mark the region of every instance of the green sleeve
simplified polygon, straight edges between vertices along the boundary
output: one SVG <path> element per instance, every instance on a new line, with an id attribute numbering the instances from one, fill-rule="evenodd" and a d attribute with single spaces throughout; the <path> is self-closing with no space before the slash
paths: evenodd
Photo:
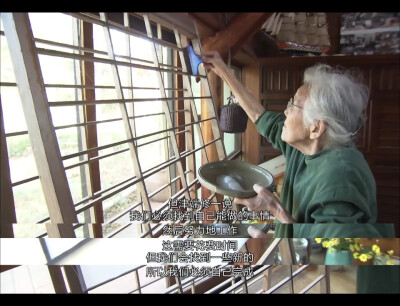
<path id="1" fill-rule="evenodd" d="M 357 266 L 357 293 L 363 293 L 387 294 L 389 293 L 394 294 L 400 294 L 400 266 L 396 265 L 397 266 L 364 265 L 366 266 Z"/>
<path id="2" fill-rule="evenodd" d="M 293 226 L 293 237 L 296 238 L 395 238 L 395 234 L 394 225 L 381 223 L 377 224 L 366 223 L 362 224 L 350 224 L 328 223 L 313 224 L 309 223 L 295 223 Z"/>
<path id="3" fill-rule="evenodd" d="M 310 215 L 315 223 L 357 223 L 361 221 L 364 214 L 357 206 L 351 203 L 339 202 L 330 202 L 326 203 L 322 203 L 313 206 L 314 210 Z"/>
<path id="4" fill-rule="evenodd" d="M 304 219 L 306 224 L 307 223 L 375 223 L 376 215 L 373 205 L 367 205 L 372 201 L 356 186 L 334 187 L 338 184 L 332 183 L 332 188 L 321 187 L 321 189 L 317 188 L 315 194 L 310 202 L 306 207 Z M 324 178 L 325 182 L 329 182 L 328 178 Z"/>
<path id="5" fill-rule="evenodd" d="M 285 117 L 283 114 L 269 111 L 266 111 L 257 119 L 255 123 L 258 131 L 261 135 L 267 138 L 267 140 L 271 143 L 274 148 L 282 152 L 286 157 L 287 151 L 292 147 L 285 142 L 281 140 L 281 135 Z"/>

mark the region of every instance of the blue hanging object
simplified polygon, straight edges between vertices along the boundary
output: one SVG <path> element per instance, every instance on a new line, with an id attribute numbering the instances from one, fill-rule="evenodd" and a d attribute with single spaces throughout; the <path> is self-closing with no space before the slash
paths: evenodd
<path id="1" fill-rule="evenodd" d="M 191 74 L 195 76 L 196 76 L 199 74 L 198 67 L 202 62 L 201 57 L 194 52 L 193 46 L 189 45 L 188 47 L 187 45 L 187 50 L 189 58 L 190 63 L 190 67 L 191 71 L 187 71 Z"/>

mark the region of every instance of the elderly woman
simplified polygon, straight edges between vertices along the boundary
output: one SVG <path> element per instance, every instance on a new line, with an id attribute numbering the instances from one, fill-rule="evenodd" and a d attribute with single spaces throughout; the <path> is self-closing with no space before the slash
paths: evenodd
<path id="1" fill-rule="evenodd" d="M 363 156 L 356 148 L 352 140 L 364 122 L 364 112 L 368 103 L 369 89 L 349 75 L 333 69 L 328 65 L 319 64 L 305 70 L 304 75 L 304 83 L 288 103 L 284 114 L 267 111 L 243 86 L 224 63 L 217 52 L 205 52 L 202 57 L 205 68 L 213 70 L 226 82 L 249 117 L 255 124 L 260 134 L 266 137 L 274 147 L 282 152 L 286 159 L 286 169 L 280 202 L 272 193 L 258 185 L 253 186 L 258 196 L 248 199 L 235 199 L 236 203 L 244 204 L 252 210 L 269 210 L 280 223 L 375 223 L 377 212 L 375 180 Z M 277 226 L 276 237 L 308 237 L 298 233 L 292 233 L 292 226 Z M 262 233 L 252 233 L 255 238 Z"/>
<path id="2" fill-rule="evenodd" d="M 394 237 L 394 224 L 375 224 L 377 215 L 376 188 L 374 178 L 367 163 L 352 141 L 364 122 L 364 112 L 368 104 L 369 92 L 368 88 L 346 72 L 342 72 L 324 64 L 318 64 L 305 70 L 303 84 L 289 101 L 284 114 L 267 111 L 246 89 L 237 79 L 221 58 L 218 52 L 203 52 L 202 58 L 204 67 L 213 71 L 225 81 L 251 120 L 255 123 L 259 133 L 267 138 L 275 148 L 281 151 L 286 159 L 286 168 L 280 201 L 268 190 L 258 185 L 253 186 L 258 196 L 248 199 L 235 199 L 236 203 L 245 205 L 252 210 L 269 210 L 274 216 L 277 224 L 274 237 L 302 237 L 306 238 L 327 237 Z M 399 292 L 399 269 L 381 266 L 363 266 L 358 269 L 357 292 Z M 249 234 L 255 238 L 266 237 L 261 231 L 250 227 Z"/>

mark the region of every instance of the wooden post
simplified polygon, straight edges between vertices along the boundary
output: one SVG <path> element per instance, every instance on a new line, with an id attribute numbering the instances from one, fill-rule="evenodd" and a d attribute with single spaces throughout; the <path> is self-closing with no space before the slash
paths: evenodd
<path id="1" fill-rule="evenodd" d="M 320 293 L 328 294 L 331 292 L 330 287 L 330 266 L 328 265 L 320 265 L 319 267 L 319 271 L 321 271 L 321 274 L 325 274 L 325 277 L 321 279 L 320 284 Z"/>
<path id="2" fill-rule="evenodd" d="M 12 224 L 17 222 L 12 188 L 8 158 L 8 154 L 3 117 L 1 102 L 1 95 L 0 98 L 0 154 L 1 162 L 0 166 L 1 170 L 0 187 L 0 231 L 1 229 L 0 236 L 2 238 L 14 238 L 13 228 Z"/>
<path id="3" fill-rule="evenodd" d="M 237 13 L 223 29 L 211 36 L 211 29 L 204 30 L 205 27 L 201 26 L 197 27 L 198 19 L 195 14 L 190 15 L 195 19 L 196 30 L 202 30 L 202 33 L 198 33 L 200 39 L 203 44 L 203 50 L 207 51 L 214 50 L 219 52 L 223 58 L 227 55 L 229 50 L 234 54 L 248 38 L 258 31 L 261 26 L 272 13 Z M 223 105 L 222 86 L 222 80 L 212 72 L 208 72 L 208 77 L 217 115 L 220 107 Z M 249 89 L 259 97 L 259 80 L 258 67 L 256 67 L 251 80 L 247 83 L 249 87 L 255 84 L 255 88 Z M 207 153 L 209 157 L 209 162 L 219 160 L 217 150 L 214 145 L 207 148 Z M 206 122 L 203 126 L 205 143 L 212 138 L 212 125 Z M 205 103 L 202 103 L 202 119 L 209 117 Z M 204 198 L 211 193 L 202 187 L 202 197 Z M 252 130 L 247 134 L 254 136 L 255 125 L 249 129 Z M 250 137 L 244 145 L 250 146 Z M 258 150 L 248 150 L 248 152 L 253 152 Z M 251 159 L 258 158 L 252 156 Z M 256 82 L 253 81 L 255 77 Z M 254 140 L 251 142 L 254 144 Z"/>
<path id="4" fill-rule="evenodd" d="M 237 13 L 222 30 L 218 32 L 212 37 L 202 38 L 202 43 L 204 40 L 203 48 L 206 50 L 216 50 L 220 52 L 221 56 L 225 56 L 229 51 L 233 54 L 243 46 L 241 45 L 248 40 L 257 32 L 273 12 L 264 13 L 258 12 L 247 12 L 245 13 Z"/>
<path id="5" fill-rule="evenodd" d="M 180 99 L 176 99 L 175 102 L 175 108 L 178 112 L 176 113 L 175 118 L 176 126 L 185 125 L 185 115 L 182 111 L 184 110 L 184 101 L 186 100 Z M 181 152 L 185 151 L 186 144 L 185 139 L 185 133 L 177 134 L 177 143 L 179 151 Z M 183 84 L 182 75 L 176 74 L 175 79 L 176 88 L 183 88 Z M 183 67 L 179 56 L 175 56 L 177 67 Z M 175 91 L 175 97 L 183 98 L 184 94 L 180 91 Z M 181 161 L 184 171 L 186 171 L 186 160 L 184 159 Z M 182 185 L 179 180 L 177 185 L 180 191 L 181 187 L 182 189 Z M 185 129 L 185 127 L 183 127 L 179 129 L 176 131 L 178 132 Z"/>
<path id="6" fill-rule="evenodd" d="M 120 102 L 120 107 L 126 135 L 126 139 L 133 139 L 135 134 L 133 127 L 130 123 L 129 116 L 125 102 Z M 129 149 L 133 162 L 134 171 L 137 178 L 142 178 L 143 174 L 142 173 L 141 167 L 138 156 L 137 149 L 133 141 L 128 143 Z M 124 100 L 124 95 L 117 65 L 113 64 L 111 67 L 118 99 Z M 146 187 L 143 179 L 137 183 L 137 185 L 143 200 L 144 209 L 151 212 L 152 211 Z M 104 35 L 107 48 L 108 54 L 109 59 L 115 60 L 114 48 L 113 47 L 110 30 L 108 26 L 104 26 Z M 145 231 L 150 233 L 150 236 L 152 236 L 151 228 L 149 223 L 144 223 Z M 104 13 L 100 13 L 101 20 L 108 23 L 107 15 Z"/>
<path id="7" fill-rule="evenodd" d="M 39 61 L 29 20 L 27 13 L 2 13 L 4 28 L 10 51 L 13 56 L 11 57 L 20 94 L 32 147 L 43 191 L 49 211 L 50 219 L 53 224 L 65 224 L 62 233 L 57 226 L 50 226 L 55 230 L 50 233 L 56 237 L 76 237 L 71 223 L 78 223 L 71 194 L 61 158 L 61 154 L 58 145 L 55 131 L 52 122 L 43 80 L 40 68 Z"/>
<path id="8" fill-rule="evenodd" d="M 201 125 L 197 123 L 193 126 L 188 127 L 188 131 L 186 134 L 186 146 L 187 150 L 194 149 L 194 128 L 196 128 L 199 144 L 202 148 L 204 145 L 204 137 Z M 183 101 L 185 113 L 184 117 L 185 119 L 184 123 L 192 122 L 192 117 L 194 122 L 198 122 L 199 120 L 194 99 L 187 99 Z M 193 97 L 193 93 L 189 76 L 183 74 L 182 79 L 182 87 L 184 90 L 184 97 L 188 98 Z M 191 171 L 189 174 L 189 182 L 193 181 L 197 176 L 196 172 L 195 156 L 191 155 L 188 159 L 188 166 Z M 178 48 L 185 48 L 188 44 L 187 38 L 184 36 L 179 34 L 177 30 L 174 30 Z M 180 57 L 179 57 L 183 72 L 188 70 L 186 66 L 185 58 L 183 52 L 179 52 Z M 208 162 L 207 148 L 201 149 L 202 155 L 202 164 Z M 192 198 L 197 198 L 197 190 L 195 186 L 190 193 Z"/>
<path id="9" fill-rule="evenodd" d="M 104 222 L 102 202 L 98 202 L 95 206 L 91 207 L 88 212 L 89 213 L 88 220 L 90 224 L 88 224 L 89 230 L 89 237 L 98 238 L 103 237 L 102 230 L 102 223 Z M 101 190 L 99 161 L 97 160 L 88 164 L 89 174 L 89 178 L 88 183 L 89 191 L 92 195 L 96 192 Z M 93 86 L 95 85 L 94 63 L 89 61 L 84 61 L 82 64 L 82 85 Z M 84 48 L 93 49 L 93 24 L 81 21 L 82 27 L 82 44 Z M 97 132 L 97 125 L 93 124 L 86 126 L 86 139 L 87 149 L 98 147 Z M 84 118 L 85 122 L 96 121 L 96 105 L 84 105 Z M 94 101 L 95 99 L 95 90 L 91 88 L 84 88 L 83 93 L 83 100 Z M 98 156 L 98 151 L 93 151 L 88 154 L 88 159 Z M 84 52 L 84 55 L 93 56 L 93 54 L 88 52 Z"/>
<path id="10" fill-rule="evenodd" d="M 209 72 L 208 75 L 210 88 L 212 92 L 213 99 L 218 116 L 218 111 L 223 102 L 222 100 L 223 98 L 222 82 L 220 78 L 213 72 Z M 215 143 L 206 147 L 206 151 L 208 160 L 204 160 L 204 156 L 202 159 L 202 164 L 219 160 L 218 152 Z M 202 127 L 204 142 L 207 143 L 214 139 L 211 121 L 204 121 Z M 201 120 L 207 119 L 211 117 L 208 110 L 208 107 L 205 101 L 202 101 L 201 106 Z M 202 186 L 201 191 L 202 199 L 206 199 L 211 196 L 211 191 L 206 188 Z M 221 202 L 223 199 L 223 195 L 217 195 L 216 200 L 217 202 Z M 217 208 L 214 206 L 209 206 L 211 208 L 206 210 L 211 210 Z M 205 95 L 202 88 L 201 96 Z"/>
<path id="11" fill-rule="evenodd" d="M 130 57 L 132 52 L 131 49 L 131 44 L 130 35 L 128 34 L 127 33 L 125 37 L 126 41 L 126 55 Z M 125 12 L 123 17 L 124 19 L 124 25 L 125 27 L 130 28 L 130 21 L 129 14 Z M 129 81 L 128 83 L 132 87 L 134 86 L 132 75 L 132 68 L 129 68 L 127 77 Z M 131 126 L 132 126 L 133 136 L 136 137 L 136 123 L 134 117 L 130 122 Z M 143 232 L 142 224 L 138 222 L 135 226 L 138 233 L 141 235 Z M 143 199 L 142 194 L 138 191 L 137 197 L 140 202 L 143 203 Z M 135 116 L 135 103 L 131 104 L 132 113 L 133 117 Z M 134 90 L 132 89 L 130 91 L 130 98 L 134 99 Z M 141 212 L 143 212 L 143 205 L 139 205 L 137 209 Z M 145 228 L 149 228 L 146 224 Z M 132 62 L 130 59 L 130 63 Z M 134 143 L 137 144 L 137 142 Z"/>
<path id="12" fill-rule="evenodd" d="M 284 265 L 292 265 L 296 264 L 296 256 L 292 240 L 292 238 L 284 238 L 280 241 L 279 246 L 279 250 L 281 257 L 283 266 Z"/>
<path id="13" fill-rule="evenodd" d="M 191 198 L 187 189 L 188 186 L 186 178 L 184 171 L 183 166 L 179 159 L 176 163 L 177 170 L 181 180 L 182 188 L 186 189 L 184 193 L 187 199 Z M 172 128 L 173 124 L 172 120 L 171 113 L 168 103 L 165 99 L 162 103 L 163 110 L 165 114 L 166 125 L 167 129 Z M 178 158 L 180 154 L 174 131 L 167 132 L 170 137 L 170 141 L 175 157 Z M 165 98 L 167 97 L 165 89 L 162 75 L 159 70 L 156 74 L 158 78 L 161 97 Z M 148 37 L 153 38 L 149 17 L 146 13 L 143 15 L 145 23 L 146 30 Z M 160 67 L 159 61 L 156 53 L 155 42 L 152 50 L 153 54 L 154 66 L 158 68 Z"/>
<path id="14" fill-rule="evenodd" d="M 242 160 L 253 164 L 257 165 L 261 162 L 260 155 L 260 145 L 261 137 L 257 130 L 255 124 L 249 119 L 246 130 L 242 135 Z M 242 68 L 242 81 L 247 90 L 253 94 L 257 100 L 261 103 L 260 98 L 260 71 L 258 65 L 254 64 L 255 65 L 247 65 Z"/>
<path id="15" fill-rule="evenodd" d="M 64 280 L 64 278 L 61 270 L 61 266 L 59 265 L 48 265 L 47 267 L 52 281 L 55 292 L 55 293 L 59 294 L 60 293 L 68 293 Z"/>
<path id="16" fill-rule="evenodd" d="M 328 54 L 332 55 L 340 53 L 340 39 L 341 17 L 341 13 L 327 12 L 326 17 L 328 25 L 328 31 L 330 42 L 330 48 Z"/>
<path id="17" fill-rule="evenodd" d="M 69 285 L 70 291 L 70 293 L 84 293 L 84 289 L 82 288 L 82 284 L 80 280 L 80 278 L 78 274 L 78 270 L 79 266 L 71 265 L 64 265 L 63 268 Z"/>

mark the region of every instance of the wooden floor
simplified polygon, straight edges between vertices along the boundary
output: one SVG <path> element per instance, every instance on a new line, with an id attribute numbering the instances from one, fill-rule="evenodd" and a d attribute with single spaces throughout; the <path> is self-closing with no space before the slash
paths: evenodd
<path id="1" fill-rule="evenodd" d="M 1 278 L 1 283 L 0 293 L 54 293 L 54 291 L 46 266 L 22 266 L 0 274 Z M 340 270 L 331 272 L 330 275 L 331 284 L 330 288 L 332 293 L 356 293 L 356 266 L 346 266 Z M 319 275 L 318 266 L 314 266 L 315 268 L 305 270 L 294 279 L 294 293 L 297 293 L 304 289 L 307 285 Z M 93 291 L 93 293 L 122 293 L 132 291 L 132 277 L 127 280 L 122 278 L 119 282 L 109 283 L 109 286 L 103 287 Z M 272 269 L 271 284 L 274 285 L 289 275 L 289 266 L 274 266 Z M 249 293 L 254 293 L 262 291 L 265 282 L 261 280 L 249 287 Z M 274 293 L 290 293 L 290 287 L 287 283 Z M 317 284 L 306 293 L 320 293 L 320 288 Z M 160 288 L 151 287 L 144 291 L 149 293 L 166 290 L 159 290 Z"/>
<path id="2" fill-rule="evenodd" d="M 330 272 L 330 289 L 331 293 L 356 293 L 356 266 L 343 266 L 336 268 L 336 266 L 331 266 L 331 270 L 335 270 Z M 299 293 L 321 274 L 317 266 L 311 266 L 311 267 L 302 272 L 297 276 L 294 279 L 293 285 L 294 293 Z M 289 266 L 277 266 L 273 268 L 273 272 L 271 276 L 271 285 L 273 286 L 289 275 Z M 287 283 L 274 293 L 290 293 L 290 283 Z M 306 293 L 321 293 L 319 284 L 317 284 Z M 298 267 L 293 266 L 293 271 Z"/>
<path id="3" fill-rule="evenodd" d="M 347 294 L 356 293 L 356 266 L 330 266 L 330 293 L 340 293 Z M 294 293 L 300 293 L 305 288 L 322 273 L 320 267 L 322 268 L 324 263 L 324 252 L 313 254 L 311 254 L 310 261 L 313 264 L 295 277 L 293 284 Z M 270 287 L 268 287 L 268 284 L 265 278 L 262 280 L 254 284 L 249 290 L 250 293 L 264 292 L 269 288 L 274 286 L 290 275 L 290 268 L 286 265 L 282 265 L 278 266 L 274 266 L 269 274 L 270 280 Z M 291 293 L 290 283 L 287 283 L 273 293 Z M 321 293 L 320 285 L 318 283 L 306 293 Z M 293 272 L 302 266 L 292 266 L 292 272 Z"/>

